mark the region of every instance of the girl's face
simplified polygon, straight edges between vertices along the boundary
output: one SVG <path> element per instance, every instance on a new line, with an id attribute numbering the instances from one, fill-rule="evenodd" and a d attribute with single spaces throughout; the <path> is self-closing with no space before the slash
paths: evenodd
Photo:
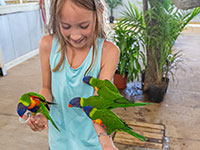
<path id="1" fill-rule="evenodd" d="M 89 46 L 91 46 L 87 44 L 91 44 L 92 39 L 95 27 L 96 18 L 94 12 L 83 8 L 76 5 L 70 0 L 66 0 L 61 10 L 60 19 L 60 27 L 62 35 L 64 36 L 68 43 L 72 48 L 80 49 Z"/>

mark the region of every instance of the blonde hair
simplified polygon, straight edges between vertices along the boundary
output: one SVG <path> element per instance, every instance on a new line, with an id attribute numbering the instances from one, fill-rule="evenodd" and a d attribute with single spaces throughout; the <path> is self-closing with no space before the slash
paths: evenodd
<path id="1" fill-rule="evenodd" d="M 85 73 L 86 74 L 91 70 L 95 61 L 94 59 L 97 54 L 96 43 L 97 36 L 102 38 L 107 39 L 107 34 L 110 29 L 108 25 L 106 25 L 107 19 L 108 21 L 107 15 L 107 11 L 106 7 L 105 2 L 104 0 L 70 0 L 74 3 L 78 6 L 79 6 L 92 11 L 95 12 L 96 16 L 96 24 L 94 32 L 92 44 L 93 46 L 93 50 L 92 61 Z M 65 39 L 61 33 L 59 24 L 60 20 L 60 11 L 66 0 L 51 0 L 50 15 L 50 19 L 48 27 L 48 30 L 49 34 L 53 34 L 54 35 L 58 38 L 59 44 L 59 50 L 56 52 L 61 52 L 61 56 L 60 60 L 56 66 L 52 71 L 54 72 L 56 71 L 62 66 L 62 68 L 61 70 L 65 67 L 61 65 L 64 64 L 65 60 L 65 55 L 66 47 L 67 43 Z"/>

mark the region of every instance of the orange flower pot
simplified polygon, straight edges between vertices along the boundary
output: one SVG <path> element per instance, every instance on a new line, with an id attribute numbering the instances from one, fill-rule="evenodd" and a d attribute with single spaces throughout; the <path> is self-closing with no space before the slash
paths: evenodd
<path id="1" fill-rule="evenodd" d="M 127 85 L 127 73 L 124 78 L 121 74 L 116 74 L 115 72 L 114 79 L 114 85 L 119 89 L 125 89 Z"/>

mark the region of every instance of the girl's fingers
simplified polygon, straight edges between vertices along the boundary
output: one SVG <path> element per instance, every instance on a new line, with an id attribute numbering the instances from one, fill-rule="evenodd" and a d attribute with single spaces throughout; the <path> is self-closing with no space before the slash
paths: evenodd
<path id="1" fill-rule="evenodd" d="M 47 125 L 48 125 L 48 120 L 41 114 L 40 114 L 35 117 L 37 117 L 35 123 L 36 124 L 39 126 L 44 127 Z"/>
<path id="2" fill-rule="evenodd" d="M 36 131 L 36 128 L 34 124 L 33 123 L 34 121 L 32 117 L 31 117 L 27 124 L 28 124 L 29 127 L 34 131 Z"/>
<path id="3" fill-rule="evenodd" d="M 48 125 L 49 124 L 45 125 L 45 129 L 48 129 Z"/>
<path id="4" fill-rule="evenodd" d="M 28 124 L 33 131 L 42 131 L 45 127 L 44 126 L 40 126 L 36 123 L 35 118 L 31 117 L 28 123 Z"/>

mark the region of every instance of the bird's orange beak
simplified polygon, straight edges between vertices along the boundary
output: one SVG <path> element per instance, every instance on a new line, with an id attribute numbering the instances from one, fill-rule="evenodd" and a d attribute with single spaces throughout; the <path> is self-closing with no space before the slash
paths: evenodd
<path id="1" fill-rule="evenodd" d="M 74 106 L 70 104 L 67 106 L 71 108 Z"/>
<path id="2" fill-rule="evenodd" d="M 83 108 L 81 109 L 85 112 Z"/>

